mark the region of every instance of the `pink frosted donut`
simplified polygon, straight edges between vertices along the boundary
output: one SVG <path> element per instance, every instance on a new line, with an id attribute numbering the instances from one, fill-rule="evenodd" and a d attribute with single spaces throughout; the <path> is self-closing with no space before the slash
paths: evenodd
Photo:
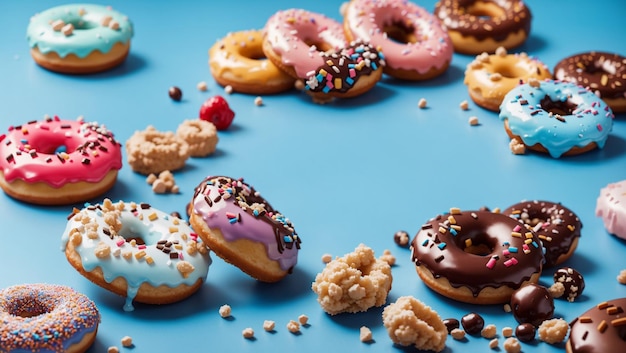
<path id="1" fill-rule="evenodd" d="M 117 178 L 118 170 L 122 167 L 121 146 L 112 133 L 103 126 L 93 122 L 88 123 L 81 120 L 65 120 L 55 117 L 47 117 L 42 121 L 31 121 L 22 125 L 9 127 L 8 132 L 0 135 L 0 185 L 7 194 L 23 201 L 39 204 L 52 205 L 68 204 L 87 200 L 105 192 L 113 186 Z"/>
<path id="2" fill-rule="evenodd" d="M 397 78 L 409 80 L 423 80 L 435 77 L 443 73 L 449 66 L 453 52 L 453 47 L 448 34 L 436 17 L 414 3 L 404 0 L 351 0 L 347 7 L 344 18 L 344 29 L 348 40 L 358 39 L 369 42 L 373 45 L 380 47 L 385 57 L 386 65 L 383 72 Z"/>
<path id="3" fill-rule="evenodd" d="M 618 182 L 609 184 L 605 187 L 601 189 L 600 194 L 597 200 L 596 209 L 596 216 L 602 217 L 605 227 L 609 233 L 611 233 L 620 238 L 626 239 L 626 179 Z"/>
<path id="4" fill-rule="evenodd" d="M 297 79 L 306 79 L 309 73 L 316 70 L 325 63 L 325 59 L 319 55 L 329 50 L 338 51 L 348 46 L 341 24 L 323 15 L 300 9 L 288 9 L 277 13 L 270 17 L 265 26 L 264 33 L 263 52 L 269 60 L 291 76 Z"/>

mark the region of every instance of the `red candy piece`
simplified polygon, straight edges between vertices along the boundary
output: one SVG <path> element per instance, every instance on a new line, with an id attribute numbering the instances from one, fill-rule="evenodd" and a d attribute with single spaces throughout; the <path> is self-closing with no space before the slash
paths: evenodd
<path id="1" fill-rule="evenodd" d="M 200 108 L 199 117 L 200 119 L 208 121 L 214 124 L 217 130 L 226 130 L 231 124 L 234 118 L 235 114 L 230 108 L 226 100 L 223 97 L 219 96 L 214 96 L 206 100 Z"/>

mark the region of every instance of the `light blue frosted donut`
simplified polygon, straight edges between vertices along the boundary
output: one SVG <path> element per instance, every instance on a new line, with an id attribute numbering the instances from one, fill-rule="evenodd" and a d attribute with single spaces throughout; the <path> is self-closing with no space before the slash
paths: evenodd
<path id="1" fill-rule="evenodd" d="M 56 52 L 62 59 L 69 54 L 73 54 L 80 58 L 84 58 L 92 52 L 97 50 L 107 54 L 116 43 L 128 44 L 133 34 L 132 24 L 125 15 L 105 6 L 86 4 L 69 4 L 51 8 L 33 16 L 27 29 L 27 38 L 31 48 L 36 48 L 42 53 Z M 71 23 L 74 27 L 73 33 L 67 37 L 60 31 L 55 31 L 52 27 L 51 23 L 57 20 L 62 20 L 66 24 Z M 118 29 L 114 29 L 101 25 L 102 21 L 105 16 L 110 16 L 112 20 L 120 24 Z"/>
<path id="2" fill-rule="evenodd" d="M 552 157 L 558 158 L 574 147 L 584 147 L 591 143 L 595 142 L 598 148 L 603 148 L 613 125 L 614 114 L 610 108 L 598 97 L 581 86 L 572 83 L 552 80 L 539 81 L 538 87 L 534 87 L 527 83 L 518 86 L 507 93 L 500 107 L 500 119 L 507 122 L 512 134 L 519 137 L 525 145 L 530 146 L 539 144 L 545 148 Z M 560 106 L 567 114 L 558 115 L 549 111 L 551 105 Z"/>

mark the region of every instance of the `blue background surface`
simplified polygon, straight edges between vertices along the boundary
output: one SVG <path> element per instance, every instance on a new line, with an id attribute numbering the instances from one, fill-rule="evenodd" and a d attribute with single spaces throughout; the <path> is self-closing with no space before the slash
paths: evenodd
<path id="1" fill-rule="evenodd" d="M 446 74 L 426 82 L 402 82 L 386 77 L 367 95 L 326 105 L 314 105 L 307 95 L 296 92 L 263 97 L 265 106 L 254 106 L 254 96 L 239 94 L 226 95 L 210 76 L 207 63 L 209 47 L 228 32 L 260 28 L 274 12 L 292 7 L 308 9 L 340 20 L 339 1 L 111 1 L 105 3 L 128 15 L 136 27 L 129 58 L 121 67 L 97 75 L 67 76 L 45 71 L 32 61 L 25 37 L 29 17 L 62 1 L 3 1 L 0 5 L 0 122 L 5 127 L 55 114 L 67 120 L 82 116 L 107 125 L 121 142 L 150 124 L 161 130 L 175 130 L 183 119 L 196 118 L 202 101 L 216 94 L 225 95 L 237 117 L 229 130 L 219 133 L 218 153 L 208 158 L 190 159 L 184 169 L 174 174 L 182 193 L 174 195 L 154 195 L 143 176 L 133 172 L 125 160 L 116 185 L 106 196 L 114 200 L 147 202 L 164 211 L 184 211 L 196 185 L 209 173 L 245 178 L 294 223 L 303 241 L 296 272 L 278 284 L 260 284 L 213 254 L 213 263 L 204 287 L 186 301 L 166 306 L 137 305 L 134 313 L 121 311 L 124 299 L 94 285 L 75 271 L 58 248 L 71 206 L 45 207 L 21 203 L 0 193 L 0 288 L 22 283 L 46 282 L 71 286 L 95 300 L 103 317 L 96 343 L 88 352 L 103 352 L 127 334 L 135 339 L 134 352 L 185 352 L 213 350 L 223 352 L 413 351 L 392 345 L 382 324 L 380 307 L 364 313 L 329 316 L 322 311 L 309 285 L 323 268 L 321 254 L 344 255 L 363 242 L 381 255 L 386 248 L 398 257 L 389 302 L 403 295 L 413 295 L 438 311 L 442 318 L 461 316 L 474 310 L 499 329 L 517 324 L 500 306 L 472 306 L 448 300 L 430 291 L 418 278 L 408 250 L 394 245 L 393 233 L 402 229 L 414 235 L 425 220 L 452 207 L 474 209 L 483 206 L 504 208 L 525 198 L 557 201 L 577 212 L 584 225 L 578 250 L 567 263 L 584 274 L 587 285 L 584 295 L 574 303 L 556 299 L 556 316 L 571 320 L 600 301 L 626 296 L 626 288 L 614 279 L 625 264 L 626 243 L 607 233 L 593 209 L 601 187 L 626 178 L 626 115 L 618 115 L 605 148 L 576 157 L 555 159 L 543 154 L 512 155 L 508 147 L 509 140 L 496 114 L 472 104 L 463 81 L 464 68 L 474 57 L 455 54 Z M 592 49 L 626 54 L 625 30 L 626 4 L 622 0 L 566 1 L 528 0 L 533 17 L 530 39 L 514 52 L 526 51 L 551 67 L 566 56 Z M 464 342 L 448 338 L 446 352 L 489 351 L 487 339 L 469 336 Z M 295 336 L 285 329 L 287 321 L 308 314 L 311 324 Z M 558 352 L 565 346 L 537 342 L 522 345 L 524 352 Z M 359 327 L 364 324 L 373 330 L 375 343 L 364 344 L 359 341 Z M 183 89 L 183 102 L 172 102 L 166 92 L 172 84 Z M 216 311 L 224 303 L 233 307 L 233 320 L 223 320 Z M 276 320 L 276 333 L 265 333 L 262 328 L 263 320 Z M 256 330 L 255 341 L 243 339 L 240 331 L 248 326 Z M 545 270 L 540 282 L 550 286 L 554 269 Z M 198 81 L 208 82 L 208 93 L 196 90 Z M 428 110 L 416 108 L 421 97 L 428 99 Z M 470 100 L 470 111 L 458 109 L 462 100 Z M 482 124 L 470 127 L 468 117 L 477 116 Z M 417 2 L 431 12 L 435 1 Z"/>

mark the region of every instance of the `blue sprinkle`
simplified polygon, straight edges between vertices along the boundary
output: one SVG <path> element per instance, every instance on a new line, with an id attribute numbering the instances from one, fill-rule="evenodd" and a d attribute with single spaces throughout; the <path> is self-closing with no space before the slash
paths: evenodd
<path id="1" fill-rule="evenodd" d="M 357 66 L 354 64 L 348 64 L 348 66 L 347 64 L 348 68 L 354 68 Z"/>
<path id="2" fill-rule="evenodd" d="M 232 224 L 236 223 L 238 220 L 237 218 L 231 218 L 233 219 L 229 219 L 229 223 Z"/>
<path id="3" fill-rule="evenodd" d="M 353 85 L 354 81 L 352 78 L 348 77 L 347 77 L 345 81 L 350 85 Z"/>
<path id="4" fill-rule="evenodd" d="M 378 54 L 379 58 L 384 59 L 385 58 L 383 53 L 382 52 L 378 52 Z"/>
<path id="5" fill-rule="evenodd" d="M 322 82 L 324 79 L 324 77 L 321 73 L 316 75 L 316 80 L 317 78 L 318 82 Z"/>
<path id="6" fill-rule="evenodd" d="M 454 236 L 456 236 L 458 234 L 456 230 L 454 228 L 450 228 L 450 233 Z"/>
<path id="7" fill-rule="evenodd" d="M 291 237 L 286 235 L 285 237 L 284 235 L 284 239 L 283 237 L 285 243 L 291 243 L 293 241 Z"/>
<path id="8" fill-rule="evenodd" d="M 330 87 L 329 86 L 325 86 L 322 91 L 325 93 L 328 93 L 330 91 Z"/>
<path id="9" fill-rule="evenodd" d="M 518 252 L 518 248 L 516 247 L 509 247 L 508 250 L 513 253 L 517 253 Z"/>
<path id="10" fill-rule="evenodd" d="M 533 240 L 532 245 L 536 248 L 538 248 L 538 244 L 534 241 Z"/>
<path id="11" fill-rule="evenodd" d="M 372 62 L 371 64 L 372 70 L 376 70 L 377 68 L 377 67 L 376 63 Z"/>
<path id="12" fill-rule="evenodd" d="M 57 148 L 55 151 L 55 155 L 56 153 L 67 152 L 67 150 L 66 146 L 62 145 L 58 147 Z"/>
<path id="13" fill-rule="evenodd" d="M 364 48 L 363 47 L 359 47 L 355 49 L 355 52 L 360 53 L 364 52 Z"/>
<path id="14" fill-rule="evenodd" d="M 504 243 L 503 241 L 503 246 L 507 246 L 511 244 L 507 241 L 505 241 Z"/>
<path id="15" fill-rule="evenodd" d="M 438 248 L 442 250 L 446 247 L 447 244 L 444 242 L 440 242 L 442 243 L 438 244 Z"/>
<path id="16" fill-rule="evenodd" d="M 426 239 L 422 242 L 422 246 L 426 246 L 428 244 L 429 240 L 430 239 Z"/>
<path id="17" fill-rule="evenodd" d="M 253 214 L 254 216 L 258 216 L 259 214 L 259 212 L 256 208 L 254 211 L 253 209 Z"/>

